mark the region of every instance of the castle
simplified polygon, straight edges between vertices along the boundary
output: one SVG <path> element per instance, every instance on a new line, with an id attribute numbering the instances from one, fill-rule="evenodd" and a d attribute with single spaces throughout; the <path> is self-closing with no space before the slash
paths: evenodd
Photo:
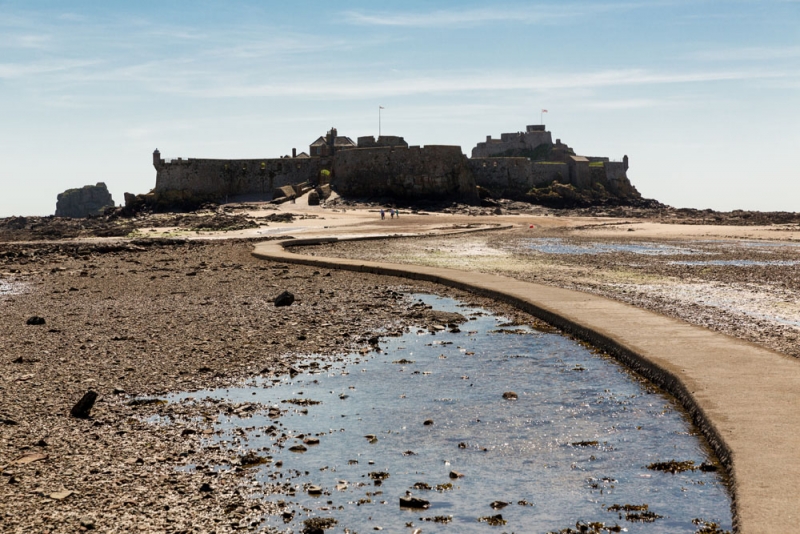
<path id="1" fill-rule="evenodd" d="M 342 196 L 366 198 L 390 197 L 404 200 L 427 199 L 454 199 L 473 204 L 486 195 L 523 199 L 531 189 L 554 183 L 570 185 L 577 190 L 602 189 L 603 193 L 623 198 L 641 198 L 627 178 L 628 160 L 626 155 L 620 163 L 605 157 L 579 156 L 558 138 L 553 144 L 551 133 L 542 125 L 529 125 L 525 132 L 503 133 L 499 140 L 488 136 L 473 149 L 471 158 L 466 157 L 459 146 L 435 145 L 411 146 L 400 136 L 362 136 L 354 143 L 350 137 L 340 136 L 334 127 L 310 144 L 308 153 L 292 150 L 292 155 L 276 158 L 232 160 L 181 158 L 165 160 L 157 149 L 153 154 L 153 164 L 157 171 L 155 195 L 220 201 L 250 198 L 269 200 L 278 188 L 300 184 L 321 185 L 327 183 Z"/>

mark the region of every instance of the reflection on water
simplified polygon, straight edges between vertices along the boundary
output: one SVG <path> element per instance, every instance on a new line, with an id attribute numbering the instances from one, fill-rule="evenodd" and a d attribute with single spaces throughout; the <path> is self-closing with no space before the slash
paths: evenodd
<path id="1" fill-rule="evenodd" d="M 12 281 L 8 281 L 0 279 L 0 296 L 13 295 L 19 294 L 23 292 L 26 286 L 22 283 Z"/>
<path id="2" fill-rule="evenodd" d="M 574 255 L 622 252 L 645 255 L 685 255 L 706 254 L 706 252 L 688 247 L 681 247 L 659 243 L 640 242 L 636 243 L 603 243 L 597 242 L 575 243 L 566 242 L 559 238 L 532 238 L 521 240 L 522 245 L 535 251 L 547 254 L 567 254 Z"/>
<path id="3" fill-rule="evenodd" d="M 695 532 L 694 518 L 718 521 L 723 528 L 731 528 L 730 502 L 719 473 L 698 470 L 674 474 L 647 470 L 646 465 L 668 460 L 714 462 L 682 412 L 670 400 L 611 361 L 562 336 L 517 326 L 502 326 L 503 319 L 442 297 L 416 296 L 438 309 L 457 311 L 472 318 L 457 331 L 416 331 L 380 342 L 383 353 L 367 357 L 351 356 L 348 362 L 308 366 L 309 372 L 272 383 L 264 380 L 244 387 L 176 395 L 170 401 L 203 402 L 204 397 L 272 406 L 251 416 L 221 415 L 215 425 L 223 432 L 208 439 L 207 444 L 221 444 L 242 453 L 253 451 L 272 462 L 256 466 L 258 479 L 281 488 L 282 494 L 262 497 L 274 501 L 287 500 L 286 517 L 265 516 L 265 525 L 284 531 L 300 532 L 306 518 L 335 518 L 339 523 L 329 532 L 367 532 L 379 527 L 388 532 L 501 532 L 547 532 L 575 526 L 577 521 L 595 521 L 637 532 L 656 533 Z M 608 507 L 646 504 L 654 522 L 626 520 L 628 513 Z M 403 510 L 398 503 L 408 492 L 431 503 L 428 510 Z M 499 530 L 477 519 L 499 515 L 508 523 Z M 504 392 L 516 392 L 516 400 L 504 399 Z"/>
<path id="4" fill-rule="evenodd" d="M 678 265 L 699 266 L 709 265 L 716 266 L 740 266 L 744 267 L 753 266 L 792 266 L 800 264 L 800 261 L 792 260 L 705 260 L 701 261 L 672 261 L 668 264 Z"/>

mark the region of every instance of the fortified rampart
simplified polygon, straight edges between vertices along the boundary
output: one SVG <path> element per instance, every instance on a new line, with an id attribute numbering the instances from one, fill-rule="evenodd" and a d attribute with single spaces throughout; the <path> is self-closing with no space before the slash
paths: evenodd
<path id="1" fill-rule="evenodd" d="M 339 194 L 358 197 L 372 197 L 391 196 L 408 200 L 424 198 L 438 199 L 455 197 L 465 201 L 477 201 L 477 188 L 467 159 L 458 146 L 413 146 L 409 147 L 384 147 L 351 149 L 337 154 L 334 161 L 331 185 Z"/>
<path id="2" fill-rule="evenodd" d="M 333 189 L 343 196 L 367 198 L 392 197 L 405 200 L 426 199 L 456 199 L 467 202 L 478 202 L 478 185 L 495 197 L 515 198 L 536 201 L 552 184 L 561 184 L 559 191 L 588 191 L 590 201 L 607 199 L 613 195 L 627 200 L 641 198 L 627 178 L 628 161 L 626 155 L 622 162 L 611 162 L 608 158 L 580 156 L 558 139 L 553 144 L 551 133 L 542 125 L 529 125 L 525 132 L 505 133 L 498 139 L 488 138 L 473 149 L 473 158 L 469 160 L 458 146 L 429 145 L 424 147 L 410 146 L 400 136 L 359 136 L 357 146 L 349 137 L 339 136 L 335 128 L 310 145 L 311 156 L 292 151 L 292 157 L 232 160 L 200 159 L 180 159 L 165 161 L 157 149 L 153 155 L 153 163 L 157 171 L 155 195 L 157 201 L 168 204 L 174 201 L 185 204 L 207 200 L 217 201 L 256 197 L 268 201 L 279 188 L 309 182 L 313 184 L 328 181 Z"/>
<path id="3" fill-rule="evenodd" d="M 474 158 L 469 160 L 470 168 L 475 178 L 476 184 L 489 190 L 496 196 L 504 197 L 513 196 L 526 192 L 533 187 L 555 181 L 563 183 L 569 183 L 569 169 L 567 164 L 562 162 L 533 162 L 529 159 L 524 157 L 503 157 L 501 158 Z"/>
<path id="4" fill-rule="evenodd" d="M 525 132 L 507 133 L 502 133 L 500 139 L 494 139 L 488 135 L 485 142 L 479 142 L 472 151 L 472 158 L 482 158 L 509 154 L 514 151 L 533 149 L 540 145 L 552 145 L 552 137 L 550 132 L 546 131 L 544 125 L 528 125 Z"/>
<path id="5" fill-rule="evenodd" d="M 159 194 L 169 191 L 185 192 L 187 196 L 218 199 L 251 195 L 270 199 L 275 189 L 283 186 L 307 182 L 316 182 L 322 169 L 330 162 L 323 158 L 288 158 L 227 160 L 211 159 L 180 158 L 167 161 L 161 158 L 157 149 L 153 156 L 153 162 L 157 171 L 155 192 Z"/>

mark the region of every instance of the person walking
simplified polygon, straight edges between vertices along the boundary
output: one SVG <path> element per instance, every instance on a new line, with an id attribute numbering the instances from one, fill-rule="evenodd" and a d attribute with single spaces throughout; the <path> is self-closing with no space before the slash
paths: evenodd
<path id="1" fill-rule="evenodd" d="M 381 208 L 380 213 L 381 220 L 384 220 L 385 218 L 385 213 L 383 208 L 382 210 Z"/>

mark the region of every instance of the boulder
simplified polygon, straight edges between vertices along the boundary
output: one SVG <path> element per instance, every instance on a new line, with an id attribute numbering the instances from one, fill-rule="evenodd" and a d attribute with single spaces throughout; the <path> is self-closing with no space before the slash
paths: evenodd
<path id="1" fill-rule="evenodd" d="M 95 186 L 87 185 L 81 188 L 66 190 L 58 195 L 55 216 L 60 217 L 80 218 L 102 214 L 105 209 L 114 206 L 114 202 L 104 182 L 98 182 Z"/>
<path id="2" fill-rule="evenodd" d="M 320 203 L 320 197 L 317 191 L 316 190 L 312 190 L 308 195 L 307 200 L 308 198 L 308 205 L 312 206 L 315 205 L 319 205 Z"/>
<path id="3" fill-rule="evenodd" d="M 330 185 L 326 184 L 324 184 L 319 186 L 316 190 L 321 200 L 322 199 L 328 199 L 331 195 L 332 191 Z"/>
<path id="4" fill-rule="evenodd" d="M 417 497 L 409 496 L 400 497 L 400 507 L 407 508 L 422 509 L 426 509 L 430 507 L 430 502 L 426 500 Z"/>
<path id="5" fill-rule="evenodd" d="M 274 299 L 274 305 L 277 307 L 281 307 L 288 306 L 292 305 L 295 299 L 294 295 L 288 291 L 284 291 Z"/>
<path id="6" fill-rule="evenodd" d="M 75 405 L 71 410 L 71 415 L 76 418 L 87 419 L 90 417 L 90 412 L 93 407 L 98 395 L 95 391 L 89 390 Z"/>
<path id="7" fill-rule="evenodd" d="M 273 199 L 284 199 L 289 200 L 297 197 L 295 189 L 291 185 L 287 185 L 275 189 L 273 193 Z"/>

